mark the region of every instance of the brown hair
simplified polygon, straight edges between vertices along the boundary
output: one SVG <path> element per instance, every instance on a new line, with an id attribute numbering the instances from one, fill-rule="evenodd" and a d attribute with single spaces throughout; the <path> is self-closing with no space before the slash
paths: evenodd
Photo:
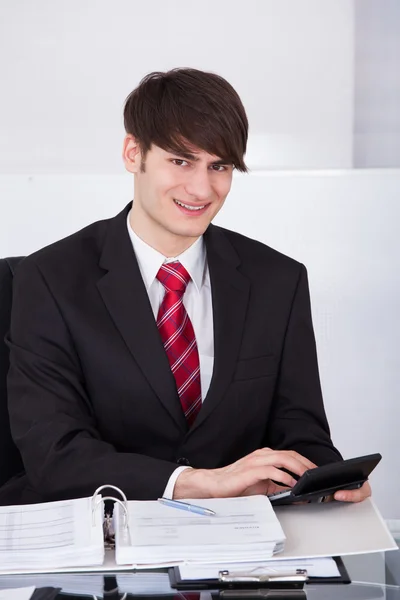
<path id="1" fill-rule="evenodd" d="M 240 171 L 247 172 L 247 168 L 244 162 L 248 132 L 248 122 L 244 107 L 236 91 L 225 79 L 218 75 L 190 68 L 178 68 L 165 72 L 153 72 L 144 77 L 137 88 L 129 94 L 125 102 L 124 113 L 124 123 L 126 132 L 132 135 L 138 140 L 144 158 L 153 143 L 165 150 L 179 154 L 191 152 L 195 148 L 199 148 L 226 161 Z"/>

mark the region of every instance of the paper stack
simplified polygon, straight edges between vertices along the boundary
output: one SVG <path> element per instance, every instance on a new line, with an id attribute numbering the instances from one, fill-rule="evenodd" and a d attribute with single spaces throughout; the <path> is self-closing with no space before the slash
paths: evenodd
<path id="1" fill-rule="evenodd" d="M 124 527 L 123 513 L 119 505 L 115 511 L 116 547 L 116 563 L 121 564 L 132 564 L 139 567 L 175 565 L 181 562 L 215 562 L 249 560 L 265 560 L 283 549 L 285 536 L 281 526 L 267 497 L 263 496 L 251 496 L 247 497 L 208 499 L 184 499 L 186 501 L 215 511 L 215 516 L 198 515 L 163 505 L 155 501 L 146 502 L 128 501 L 129 527 Z"/>
<path id="2" fill-rule="evenodd" d="M 0 507 L 0 572 L 7 572 L 23 568 L 25 571 L 91 565 L 102 565 L 104 558 L 102 503 L 93 514 L 91 498 L 28 505 Z"/>

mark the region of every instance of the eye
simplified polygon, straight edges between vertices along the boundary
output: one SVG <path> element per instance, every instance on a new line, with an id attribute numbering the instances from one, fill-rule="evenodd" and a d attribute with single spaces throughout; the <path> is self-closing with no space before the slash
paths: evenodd
<path id="1" fill-rule="evenodd" d="M 177 166 L 184 166 L 183 163 L 188 164 L 187 161 L 186 161 L 182 159 L 172 159 L 172 161 L 171 162 Z"/>
<path id="2" fill-rule="evenodd" d="M 227 165 L 215 164 L 211 166 L 212 170 L 219 172 L 226 171 L 227 169 Z"/>

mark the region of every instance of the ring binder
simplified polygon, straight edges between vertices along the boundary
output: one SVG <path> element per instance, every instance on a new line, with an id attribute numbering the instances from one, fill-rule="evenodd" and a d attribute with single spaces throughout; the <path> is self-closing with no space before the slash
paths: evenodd
<path id="1" fill-rule="evenodd" d="M 351 505 L 332 504 L 325 508 L 329 515 L 322 514 L 323 507 L 311 505 L 281 509 L 280 514 L 285 528 L 296 542 L 296 551 L 302 558 L 274 564 L 272 556 L 282 530 L 281 525 L 274 531 L 274 519 L 269 520 L 271 506 L 265 495 L 204 500 L 205 507 L 215 510 L 219 518 L 205 519 L 178 511 L 174 514 L 156 501 L 128 501 L 122 491 L 114 486 L 102 485 L 89 497 L 20 506 L 0 507 L 1 573 L 46 573 L 58 571 L 101 571 L 154 568 L 180 564 L 169 572 L 172 587 L 181 590 L 267 588 L 302 587 L 305 581 L 312 584 L 349 583 L 350 579 L 341 560 L 337 558 L 325 560 L 319 565 L 307 559 L 306 555 L 317 558 L 323 548 L 335 547 L 337 537 L 343 545 L 345 554 L 385 551 L 398 548 L 385 527 L 382 517 L 368 498 L 364 503 Z M 326 540 L 315 542 L 316 553 L 308 539 L 310 530 L 317 537 L 324 528 L 324 519 L 328 519 Z M 366 527 L 375 534 L 372 538 L 358 540 Z M 100 494 L 108 488 L 110 493 L 107 497 L 116 503 L 112 512 L 111 503 Z M 334 534 L 329 537 L 329 524 L 335 520 Z M 348 529 L 354 538 L 346 540 Z M 248 532 L 246 523 L 251 523 L 252 531 Z M 302 536 L 307 538 L 307 543 L 301 544 Z M 299 511 L 301 526 L 297 525 Z M 302 548 L 310 549 L 307 555 Z M 259 529 L 258 535 L 252 529 Z"/>

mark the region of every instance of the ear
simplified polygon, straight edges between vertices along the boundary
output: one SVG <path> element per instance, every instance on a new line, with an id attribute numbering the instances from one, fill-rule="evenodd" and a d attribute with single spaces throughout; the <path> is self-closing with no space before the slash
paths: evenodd
<path id="1" fill-rule="evenodd" d="M 125 167 L 129 172 L 134 173 L 138 173 L 140 170 L 142 158 L 140 147 L 138 142 L 134 136 L 130 134 L 127 134 L 124 139 L 122 156 Z"/>

